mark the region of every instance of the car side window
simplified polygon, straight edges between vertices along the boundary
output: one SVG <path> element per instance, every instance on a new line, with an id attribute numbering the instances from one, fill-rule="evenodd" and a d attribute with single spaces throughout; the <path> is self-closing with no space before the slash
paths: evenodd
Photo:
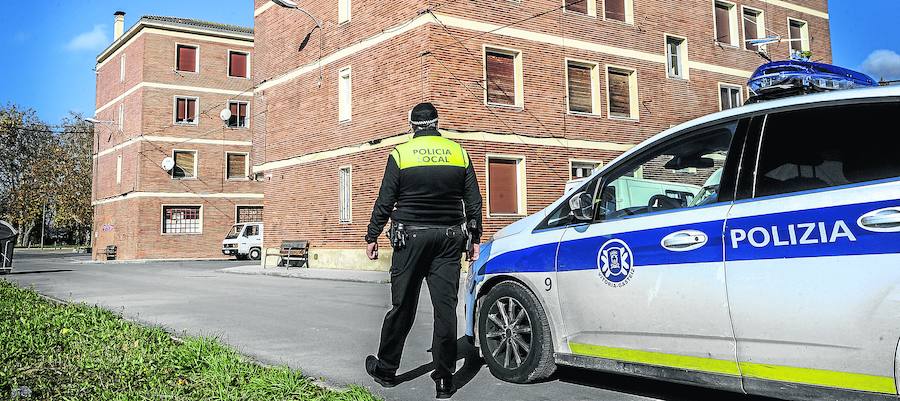
<path id="1" fill-rule="evenodd" d="M 900 146 L 900 136 L 896 132 L 896 119 L 900 112 L 900 102 L 832 106 L 770 114 L 766 119 L 758 162 L 754 196 L 759 197 L 792 193 L 890 178 L 900 177 L 900 157 L 896 154 Z"/>
<path id="2" fill-rule="evenodd" d="M 695 207 L 717 203 L 720 184 L 731 144 L 739 123 L 735 121 L 702 130 L 649 149 L 618 169 L 607 179 L 598 199 L 601 220 L 611 220 L 660 211 Z"/>
<path id="3" fill-rule="evenodd" d="M 247 227 L 244 234 L 245 237 L 248 237 L 257 235 L 259 231 L 258 226 L 252 225 L 248 226 Z"/>

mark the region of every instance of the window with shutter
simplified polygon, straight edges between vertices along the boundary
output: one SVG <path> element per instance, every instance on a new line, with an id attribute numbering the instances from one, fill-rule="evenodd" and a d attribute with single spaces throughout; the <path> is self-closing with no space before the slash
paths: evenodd
<path id="1" fill-rule="evenodd" d="M 583 14 L 588 14 L 589 12 L 588 1 L 594 1 L 592 0 L 565 0 L 565 10 L 569 12 L 575 12 Z"/>
<path id="2" fill-rule="evenodd" d="M 196 124 L 196 110 L 197 98 L 176 97 L 175 102 L 175 123 L 180 124 Z"/>
<path id="3" fill-rule="evenodd" d="M 588 177 L 592 174 L 594 170 L 602 164 L 598 162 L 578 161 L 570 161 L 571 171 L 570 179 L 575 179 Z"/>
<path id="4" fill-rule="evenodd" d="M 181 150 L 175 150 L 173 153 L 173 157 L 175 161 L 175 165 L 172 171 L 172 177 L 177 179 L 196 178 L 197 156 L 197 151 Z"/>
<path id="5" fill-rule="evenodd" d="M 198 234 L 202 233 L 202 223 L 201 206 L 163 206 L 162 217 L 162 233 L 167 234 Z"/>
<path id="6" fill-rule="evenodd" d="M 670 36 L 666 36 L 667 75 L 668 77 L 675 78 L 688 78 L 684 66 L 685 62 L 684 61 L 686 53 L 686 39 Z"/>
<path id="7" fill-rule="evenodd" d="M 229 109 L 231 113 L 231 116 L 228 121 L 227 126 L 233 128 L 246 128 L 250 124 L 247 118 L 248 102 L 233 101 L 229 101 Z"/>
<path id="8" fill-rule="evenodd" d="M 589 65 L 572 62 L 567 62 L 568 108 L 570 112 L 589 113 L 594 113 L 593 101 L 594 99 L 594 93 L 593 70 L 597 67 Z"/>
<path id="9" fill-rule="evenodd" d="M 631 76 L 635 72 L 625 70 L 613 69 L 609 69 L 608 74 L 609 112 L 611 117 L 637 118 L 632 113 L 632 106 L 633 90 L 631 80 Z"/>
<path id="10" fill-rule="evenodd" d="M 248 54 L 240 52 L 229 51 L 229 67 L 228 65 L 229 76 L 233 77 L 246 78 L 248 77 L 248 67 L 247 69 Z"/>
<path id="11" fill-rule="evenodd" d="M 177 45 L 176 66 L 176 70 L 184 72 L 197 72 L 197 46 Z"/>
<path id="12" fill-rule="evenodd" d="M 512 159 L 489 159 L 488 164 L 489 202 L 489 214 L 520 214 L 519 205 L 519 176 L 518 171 L 520 160 Z"/>
<path id="13" fill-rule="evenodd" d="M 716 38 L 717 42 L 728 44 L 733 44 L 733 40 L 738 38 L 732 38 L 731 15 L 734 5 L 717 1 L 715 4 L 715 16 Z"/>
<path id="14" fill-rule="evenodd" d="M 227 179 L 232 180 L 243 180 L 248 178 L 247 163 L 247 153 L 226 153 L 226 169 Z"/>
<path id="15" fill-rule="evenodd" d="M 751 9 L 744 8 L 743 13 L 743 20 L 745 48 L 752 50 L 754 50 L 758 47 L 747 42 L 748 40 L 759 39 L 760 37 L 759 33 L 760 13 Z"/>
<path id="16" fill-rule="evenodd" d="M 508 105 L 515 106 L 517 97 L 516 94 L 517 87 L 516 80 L 516 54 L 502 53 L 488 50 L 485 57 L 486 69 L 486 80 L 487 102 L 491 104 Z"/>
<path id="17" fill-rule="evenodd" d="M 257 222 L 263 222 L 263 206 L 236 206 L 236 223 Z"/>
<path id="18" fill-rule="evenodd" d="M 625 22 L 629 22 L 627 14 L 626 9 L 629 5 L 630 1 L 626 0 L 605 0 L 604 6 L 605 10 L 605 18 Z"/>

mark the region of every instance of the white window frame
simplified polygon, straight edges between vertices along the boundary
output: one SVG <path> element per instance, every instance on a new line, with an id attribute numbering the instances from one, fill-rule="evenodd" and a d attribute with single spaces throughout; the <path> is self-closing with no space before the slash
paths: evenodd
<path id="1" fill-rule="evenodd" d="M 739 27 L 743 25 L 738 22 L 738 6 L 732 2 L 724 0 L 713 0 L 713 26 L 714 40 L 717 44 L 734 47 L 740 47 L 740 39 L 743 35 L 739 31 Z M 716 4 L 723 4 L 729 6 L 729 26 L 731 41 L 730 43 L 723 42 L 719 42 L 717 34 L 716 13 Z"/>
<path id="2" fill-rule="evenodd" d="M 563 4 L 563 12 L 567 14 L 585 16 L 593 17 L 596 18 L 597 16 L 597 3 L 596 5 L 597 0 L 585 0 L 587 3 L 587 15 L 579 12 L 569 11 L 566 6 L 570 0 L 562 0 Z"/>
<path id="3" fill-rule="evenodd" d="M 599 63 L 583 60 L 571 58 L 565 58 L 564 63 L 565 87 L 565 94 L 566 112 L 571 115 L 594 116 L 601 116 L 601 111 L 602 103 L 601 99 L 602 95 L 599 87 L 600 83 L 600 67 Z M 569 85 L 568 68 L 570 64 L 591 68 L 591 88 L 592 112 L 588 113 L 571 110 L 569 102 Z"/>
<path id="4" fill-rule="evenodd" d="M 348 66 L 339 70 L 338 77 L 338 121 L 341 123 L 352 121 L 352 68 Z M 344 80 L 347 79 L 347 90 L 345 94 L 344 90 Z"/>
<path id="5" fill-rule="evenodd" d="M 174 50 L 175 54 L 174 61 L 175 59 L 175 64 L 173 70 L 179 73 L 199 74 L 201 66 L 200 65 L 200 46 L 197 44 L 178 42 L 176 42 Z M 181 70 L 178 69 L 178 50 L 179 46 L 186 46 L 195 48 L 195 71 L 191 71 Z"/>
<path id="6" fill-rule="evenodd" d="M 352 175 L 352 165 L 347 165 L 339 167 L 338 186 L 339 193 L 338 208 L 339 223 L 344 224 L 351 224 L 353 220 L 352 205 L 353 204 L 352 199 Z M 347 176 L 347 187 L 343 188 L 343 179 L 342 175 L 346 172 Z M 344 209 L 346 206 L 346 219 Z"/>
<path id="7" fill-rule="evenodd" d="M 594 164 L 597 166 L 593 169 L 601 168 L 603 166 L 603 162 L 599 160 L 587 159 L 583 159 L 573 158 L 569 160 L 569 180 L 579 179 L 579 177 L 572 176 L 572 170 L 576 163 L 587 164 Z M 588 178 L 586 177 L 580 177 L 583 178 Z"/>
<path id="8" fill-rule="evenodd" d="M 227 151 L 225 153 L 225 165 L 224 174 L 225 180 L 230 181 L 248 181 L 250 169 L 249 168 L 249 152 Z M 229 178 L 229 155 L 234 154 L 239 154 L 245 156 L 244 163 L 244 174 L 242 178 Z"/>
<path id="9" fill-rule="evenodd" d="M 122 133 L 124 130 L 125 110 L 125 106 L 124 101 L 118 105 L 117 114 L 117 125 L 119 133 Z"/>
<path id="10" fill-rule="evenodd" d="M 498 154 L 489 153 L 485 155 L 485 164 L 486 190 L 487 218 L 519 218 L 527 214 L 527 197 L 526 164 L 526 156 L 522 155 Z M 513 214 L 503 213 L 492 213 L 490 203 L 490 160 L 511 160 L 516 161 L 517 175 L 517 213 Z"/>
<path id="11" fill-rule="evenodd" d="M 664 53 L 666 57 L 666 77 L 672 79 L 689 80 L 689 72 L 688 39 L 682 36 L 670 34 L 664 34 L 664 40 L 665 46 Z M 671 59 L 669 53 L 669 48 L 668 43 L 670 38 L 679 40 L 682 42 L 677 46 L 680 75 L 671 75 Z"/>
<path id="12" fill-rule="evenodd" d="M 170 178 L 173 180 L 199 180 L 199 151 L 195 149 L 173 149 L 171 154 L 172 160 L 176 163 L 172 170 L 169 173 Z M 177 160 L 175 156 L 179 152 L 187 152 L 194 153 L 194 161 L 193 165 L 194 175 L 193 177 L 175 177 L 174 174 L 175 169 L 177 166 Z"/>
<path id="13" fill-rule="evenodd" d="M 810 51 L 811 47 L 810 47 L 809 24 L 806 20 L 801 19 L 792 17 L 788 17 L 787 20 L 788 26 L 787 24 L 788 35 L 787 35 L 789 39 L 795 39 L 790 36 L 790 26 L 791 22 L 798 22 L 803 24 L 801 28 L 801 50 L 805 52 L 806 51 Z M 792 56 L 793 49 L 792 51 L 789 41 L 788 52 L 788 57 Z"/>
<path id="14" fill-rule="evenodd" d="M 741 34 L 743 38 L 743 48 L 747 50 L 756 51 L 758 50 L 765 51 L 766 45 L 752 47 L 747 41 L 749 39 L 745 37 L 745 25 L 747 21 L 744 17 L 746 11 L 748 10 L 757 14 L 757 34 L 758 38 L 763 38 L 767 37 L 765 14 L 764 10 L 758 9 L 753 7 L 742 5 L 740 17 L 741 21 Z"/>
<path id="15" fill-rule="evenodd" d="M 119 80 L 120 84 L 125 82 L 126 68 L 125 64 L 126 62 L 126 54 L 122 54 L 120 58 L 120 76 Z"/>
<path id="16" fill-rule="evenodd" d="M 486 44 L 484 44 L 482 49 L 483 81 L 483 100 L 485 105 L 496 107 L 515 108 L 519 109 L 524 108 L 524 85 L 523 78 L 524 74 L 523 59 L 523 54 L 521 50 L 507 48 Z M 514 65 L 514 105 L 494 103 L 488 102 L 488 91 L 487 62 L 487 53 L 489 52 L 510 55 L 514 57 L 513 61 Z"/>
<path id="17" fill-rule="evenodd" d="M 606 0 L 603 0 L 602 12 L 603 20 L 613 22 L 619 23 L 623 23 L 629 25 L 634 25 L 634 9 L 633 0 L 624 0 L 625 14 L 625 22 L 614 19 L 606 18 Z"/>
<path id="18" fill-rule="evenodd" d="M 172 106 L 173 113 L 172 120 L 174 125 L 189 126 L 198 126 L 200 117 L 200 102 L 199 97 L 192 96 L 175 95 L 173 98 L 173 108 Z M 195 114 L 193 122 L 177 122 L 177 99 L 190 99 L 195 100 Z"/>
<path id="19" fill-rule="evenodd" d="M 264 205 L 256 204 L 235 204 L 234 215 L 234 224 L 238 224 L 239 212 L 240 208 L 262 208 L 264 214 Z M 261 220 L 259 223 L 263 223 Z"/>
<path id="20" fill-rule="evenodd" d="M 226 127 L 233 129 L 244 129 L 249 128 L 250 124 L 250 117 L 251 113 L 250 110 L 251 106 L 250 102 L 241 100 L 229 100 L 226 107 L 230 110 L 230 106 L 232 103 L 241 104 L 246 104 L 246 114 L 245 119 L 243 125 L 230 126 L 226 120 Z"/>
<path id="21" fill-rule="evenodd" d="M 605 67 L 606 75 L 606 94 L 607 118 L 614 120 L 639 121 L 639 109 L 637 75 L 637 70 L 633 68 L 616 65 L 607 64 Z M 630 105 L 629 116 L 625 117 L 621 116 L 613 115 L 610 110 L 610 95 L 609 74 L 610 70 L 616 70 L 629 73 L 629 95 Z"/>
<path id="22" fill-rule="evenodd" d="M 718 105 L 719 111 L 723 111 L 722 104 L 722 89 L 725 88 L 733 89 L 737 89 L 741 96 L 741 107 L 746 100 L 744 93 L 744 89 L 741 85 L 719 82 L 717 87 L 717 91 Z M 739 105 L 734 107 L 740 107 Z"/>
<path id="23" fill-rule="evenodd" d="M 121 184 L 122 176 L 123 156 L 121 155 L 117 155 L 116 164 L 116 184 Z"/>
<path id="24" fill-rule="evenodd" d="M 352 17 L 352 0 L 338 0 L 338 23 L 341 24 L 346 23 L 351 21 Z"/>
<path id="25" fill-rule="evenodd" d="M 203 235 L 204 219 L 204 208 L 202 204 L 160 204 L 160 235 L 167 236 L 190 235 Z M 193 233 L 165 233 L 165 216 L 164 211 L 166 207 L 199 207 L 198 218 L 199 216 L 199 232 Z"/>
<path id="26" fill-rule="evenodd" d="M 228 49 L 226 56 L 226 75 L 228 78 L 245 79 L 250 79 L 251 75 L 251 53 L 247 51 L 236 50 L 232 49 Z M 246 77 L 233 76 L 231 72 L 231 57 L 230 57 L 232 53 L 242 54 L 246 55 Z"/>

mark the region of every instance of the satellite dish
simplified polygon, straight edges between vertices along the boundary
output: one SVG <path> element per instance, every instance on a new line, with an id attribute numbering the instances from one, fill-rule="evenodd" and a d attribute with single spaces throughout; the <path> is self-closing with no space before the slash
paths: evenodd
<path id="1" fill-rule="evenodd" d="M 162 161 L 161 165 L 163 169 L 167 171 L 171 171 L 175 166 L 175 162 L 173 158 L 169 157 L 165 157 Z"/>
<path id="2" fill-rule="evenodd" d="M 232 116 L 231 112 L 227 107 L 220 112 L 220 118 L 223 122 L 227 122 Z"/>

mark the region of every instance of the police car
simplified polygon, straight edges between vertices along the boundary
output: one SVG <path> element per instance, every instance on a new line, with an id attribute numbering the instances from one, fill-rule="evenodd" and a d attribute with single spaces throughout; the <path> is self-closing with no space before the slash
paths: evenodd
<path id="1" fill-rule="evenodd" d="M 841 91 L 782 99 L 724 111 L 677 126 L 650 138 L 595 172 L 587 181 L 543 210 L 500 230 L 483 247 L 467 278 L 467 334 L 474 337 L 492 374 L 503 380 L 524 384 L 549 377 L 559 364 L 783 398 L 816 400 L 897 399 L 900 329 L 900 87 Z"/>

